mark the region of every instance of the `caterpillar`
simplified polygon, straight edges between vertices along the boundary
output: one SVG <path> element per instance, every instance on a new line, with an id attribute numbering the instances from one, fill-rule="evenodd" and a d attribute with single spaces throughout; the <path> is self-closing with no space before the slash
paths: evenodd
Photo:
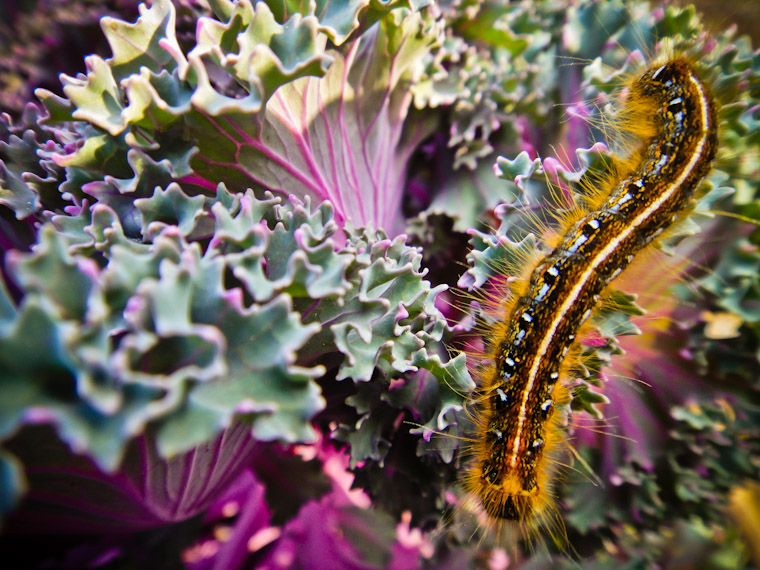
<path id="1" fill-rule="evenodd" d="M 564 441 L 562 409 L 570 399 L 562 378 L 567 369 L 567 358 L 580 329 L 610 283 L 633 262 L 637 255 L 686 212 L 697 188 L 712 168 L 718 145 L 717 105 L 707 85 L 700 79 L 689 60 L 683 57 L 673 57 L 646 70 L 629 84 L 627 116 L 644 135 L 641 145 L 603 186 L 611 188 L 559 237 L 552 251 L 536 262 L 528 277 L 514 286 L 507 300 L 506 319 L 491 336 L 488 364 L 480 371 L 475 413 L 476 433 L 463 480 L 464 488 L 493 521 L 516 521 L 532 529 L 547 523 L 554 512 L 552 482 Z"/>

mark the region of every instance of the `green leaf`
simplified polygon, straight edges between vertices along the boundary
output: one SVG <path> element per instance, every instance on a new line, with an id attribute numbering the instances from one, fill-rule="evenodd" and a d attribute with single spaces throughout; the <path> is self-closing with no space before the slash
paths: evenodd
<path id="1" fill-rule="evenodd" d="M 152 197 L 134 200 L 134 205 L 142 213 L 142 234 L 152 239 L 169 225 L 177 226 L 183 236 L 188 236 L 196 226 L 198 220 L 203 214 L 203 206 L 206 199 L 202 196 L 188 197 L 176 183 L 172 183 L 164 191 L 160 187 L 156 188 Z"/>
<path id="2" fill-rule="evenodd" d="M 176 21 L 175 8 L 170 0 L 154 0 L 149 9 L 144 3 L 139 6 L 140 16 L 133 25 L 108 16 L 101 18 L 101 26 L 111 48 L 113 55 L 108 62 L 115 77 L 120 80 L 132 74 L 140 73 L 143 67 L 157 73 L 163 70 L 171 71 L 178 65 L 171 55 L 181 53 L 176 37 L 175 30 Z"/>
<path id="3" fill-rule="evenodd" d="M 76 108 L 72 115 L 74 119 L 87 121 L 112 135 L 118 135 L 127 127 L 121 116 L 123 107 L 121 91 L 111 69 L 106 61 L 96 55 L 91 55 L 85 59 L 87 70 L 87 78 L 75 78 L 62 74 L 63 91 Z"/>

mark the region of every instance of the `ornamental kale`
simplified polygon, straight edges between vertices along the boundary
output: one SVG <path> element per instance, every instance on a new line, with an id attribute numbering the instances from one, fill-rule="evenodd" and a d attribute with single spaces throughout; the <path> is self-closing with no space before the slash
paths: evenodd
<path id="1" fill-rule="evenodd" d="M 745 568 L 759 530 L 746 522 L 757 509 L 758 415 L 760 265 L 757 176 L 760 58 L 746 38 L 709 38 L 695 9 L 653 8 L 635 0 L 590 1 L 392 0 L 313 1 L 193 0 L 113 1 L 40 0 L 33 12 L 2 2 L 4 46 L 0 80 L 0 237 L 4 253 L 0 283 L 0 545 L 30 567 L 300 568 L 535 567 L 672 567 L 698 558 L 710 568 Z M 573 555 L 547 541 L 543 550 L 486 532 L 464 508 L 457 480 L 472 425 L 467 403 L 474 386 L 464 349 L 480 342 L 476 331 L 492 317 L 454 291 L 489 291 L 499 286 L 501 268 L 545 246 L 530 221 L 552 216 L 557 189 L 572 201 L 603 174 L 615 149 L 602 130 L 623 74 L 633 72 L 643 56 L 671 49 L 708 62 L 721 107 L 723 157 L 701 192 L 694 214 L 654 255 L 665 273 L 617 282 L 583 346 L 585 366 L 573 384 L 569 427 L 575 451 L 556 493 Z M 99 18 L 101 30 L 83 61 L 66 59 Z M 47 548 L 33 550 L 40 532 L 47 536 Z"/>

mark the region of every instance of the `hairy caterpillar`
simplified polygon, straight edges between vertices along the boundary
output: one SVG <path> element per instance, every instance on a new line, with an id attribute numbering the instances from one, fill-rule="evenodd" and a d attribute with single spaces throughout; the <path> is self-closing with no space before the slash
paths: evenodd
<path id="1" fill-rule="evenodd" d="M 472 456 L 464 477 L 464 486 L 494 521 L 515 520 L 533 529 L 552 517 L 552 483 L 557 455 L 563 445 L 562 418 L 558 411 L 570 398 L 561 378 L 567 372 L 566 358 L 579 331 L 606 288 L 652 240 L 674 223 L 687 210 L 695 191 L 710 170 L 717 151 L 717 106 L 710 92 L 687 59 L 676 56 L 651 67 L 630 83 L 627 114 L 643 137 L 642 144 L 604 185 L 612 189 L 593 202 L 587 212 L 565 230 L 550 253 L 536 262 L 529 276 L 513 288 L 508 300 L 507 319 L 492 335 L 488 366 L 480 373 L 476 425 L 477 436 L 471 448 Z"/>

